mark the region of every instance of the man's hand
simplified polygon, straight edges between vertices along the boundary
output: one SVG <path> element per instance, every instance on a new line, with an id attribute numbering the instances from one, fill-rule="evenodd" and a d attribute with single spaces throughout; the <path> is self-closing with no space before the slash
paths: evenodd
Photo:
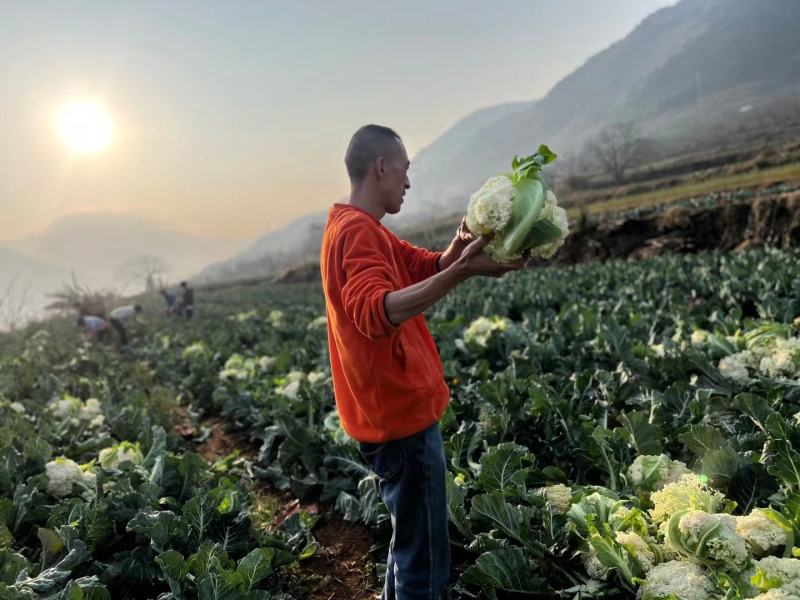
<path id="1" fill-rule="evenodd" d="M 469 244 L 475 240 L 475 236 L 470 232 L 466 224 L 466 217 L 463 217 L 454 237 L 446 250 L 440 258 L 439 263 L 440 270 L 444 270 L 457 261 Z"/>
<path id="2" fill-rule="evenodd" d="M 500 277 L 509 272 L 519 270 L 525 267 L 528 263 L 529 258 L 524 258 L 518 261 L 511 263 L 501 263 L 494 260 L 483 252 L 483 248 L 492 240 L 491 236 L 482 236 L 470 243 L 464 250 L 454 266 L 456 268 L 467 277 L 471 277 L 477 275 L 495 277 Z"/>
<path id="3" fill-rule="evenodd" d="M 457 243 L 467 245 L 476 239 L 475 237 L 469 229 L 466 222 L 466 215 L 462 220 L 457 230 L 456 235 L 454 238 L 453 243 Z"/>

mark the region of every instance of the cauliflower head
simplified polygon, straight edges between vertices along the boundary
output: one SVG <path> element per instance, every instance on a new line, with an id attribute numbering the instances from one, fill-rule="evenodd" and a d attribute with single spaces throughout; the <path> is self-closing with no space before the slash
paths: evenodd
<path id="1" fill-rule="evenodd" d="M 466 222 L 469 230 L 473 233 L 479 235 L 484 235 L 501 230 L 505 227 L 511 218 L 515 189 L 510 178 L 505 175 L 499 175 L 491 178 L 476 192 L 471 195 L 468 205 Z"/>
<path id="2" fill-rule="evenodd" d="M 670 561 L 656 565 L 648 572 L 647 577 L 642 586 L 642 600 L 708 600 L 719 596 L 715 593 L 716 586 L 712 580 L 701 567 L 693 563 L 684 561 Z"/>
<path id="3" fill-rule="evenodd" d="M 711 488 L 697 475 L 693 473 L 688 473 L 683 475 L 676 481 L 667 484 L 660 490 L 652 493 L 650 499 L 654 506 L 649 511 L 652 520 L 657 524 L 665 523 L 673 514 L 682 510 L 700 510 L 713 513 L 720 509 L 725 501 L 723 494 Z"/>
<path id="4" fill-rule="evenodd" d="M 749 553 L 745 542 L 736 532 L 736 519 L 730 515 L 722 514 L 712 514 L 699 510 L 684 510 L 673 514 L 669 521 L 666 538 L 667 545 L 685 559 L 710 568 L 719 568 L 736 574 L 745 568 L 749 559 Z"/>

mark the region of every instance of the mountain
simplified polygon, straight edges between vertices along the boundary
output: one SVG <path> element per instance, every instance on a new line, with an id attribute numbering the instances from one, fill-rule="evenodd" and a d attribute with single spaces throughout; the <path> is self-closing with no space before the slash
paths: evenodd
<path id="1" fill-rule="evenodd" d="M 507 168 L 512 155 L 530 153 L 541 143 L 546 143 L 561 156 L 561 164 L 575 158 L 603 127 L 614 122 L 633 122 L 640 134 L 666 146 L 695 148 L 718 143 L 727 133 L 749 127 L 764 128 L 780 120 L 780 110 L 800 108 L 800 37 L 796 32 L 800 17 L 800 3 L 795 0 L 685 0 L 648 16 L 630 35 L 589 59 L 585 64 L 556 85 L 545 97 L 509 114 L 496 113 L 496 118 L 483 120 L 481 128 L 472 127 L 470 116 L 447 133 L 462 142 L 454 145 L 442 136 L 412 159 L 411 184 L 404 207 L 405 216 L 420 218 L 439 212 L 462 210 L 470 193 L 479 187 L 485 179 Z M 473 115 L 493 115 L 485 110 Z"/>
<path id="2" fill-rule="evenodd" d="M 319 212 L 300 217 L 281 229 L 264 235 L 251 245 L 228 260 L 209 265 L 191 279 L 197 282 L 212 282 L 238 280 L 272 275 L 282 270 L 310 260 L 318 259 L 322 235 L 328 212 Z"/>
<path id="3" fill-rule="evenodd" d="M 563 168 L 582 153 L 589 141 L 610 123 L 632 122 L 640 135 L 672 153 L 715 147 L 721 143 L 761 143 L 771 130 L 782 125 L 783 115 L 791 110 L 800 115 L 800 37 L 796 32 L 800 17 L 800 0 L 684 0 L 649 16 L 627 36 L 589 59 L 539 100 L 488 107 L 466 116 L 413 157 L 409 175 L 412 187 L 406 195 L 402 213 L 384 221 L 396 230 L 464 210 L 470 193 L 478 189 L 487 178 L 508 169 L 512 156 L 533 153 L 540 143 L 547 143 L 560 157 L 556 168 Z M 324 215 L 318 214 L 298 219 L 284 230 L 268 233 L 244 254 L 204 270 L 201 275 L 208 280 L 266 275 L 316 256 Z M 548 60 L 545 51 L 535 59 Z"/>
<path id="4" fill-rule="evenodd" d="M 144 255 L 157 256 L 171 268 L 169 275 L 172 279 L 186 277 L 211 262 L 232 254 L 241 248 L 241 241 L 207 237 L 174 232 L 136 216 L 106 212 L 87 212 L 67 215 L 56 220 L 44 232 L 18 240 L 0 243 L 5 249 L 20 253 L 66 271 L 74 272 L 82 284 L 104 287 L 120 284 L 120 269 L 128 262 Z"/>
<path id="5" fill-rule="evenodd" d="M 0 331 L 8 327 L 18 324 L 30 318 L 40 315 L 48 301 L 46 294 L 55 290 L 65 281 L 69 280 L 69 274 L 66 270 L 38 259 L 4 248 L 0 248 Z"/>

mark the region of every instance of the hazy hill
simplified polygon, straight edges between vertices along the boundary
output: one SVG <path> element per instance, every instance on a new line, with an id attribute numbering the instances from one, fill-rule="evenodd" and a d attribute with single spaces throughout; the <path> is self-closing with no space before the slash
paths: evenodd
<path id="1" fill-rule="evenodd" d="M 96 286 L 109 286 L 118 281 L 119 268 L 133 258 L 146 254 L 158 256 L 171 266 L 172 277 L 186 277 L 210 262 L 229 256 L 241 247 L 241 242 L 237 241 L 185 234 L 167 230 L 138 217 L 116 213 L 94 212 L 67 215 L 57 220 L 41 233 L 17 240 L 0 243 L 1 246 L 46 263 L 65 272 L 75 272 L 81 282 Z"/>
<path id="2" fill-rule="evenodd" d="M 800 108 L 800 36 L 796 35 L 800 16 L 800 3 L 795 0 L 685 0 L 648 16 L 631 34 L 593 57 L 559 83 L 539 101 L 509 115 L 500 115 L 476 131 L 472 129 L 462 145 L 454 147 L 440 138 L 416 157 L 411 187 L 404 208 L 408 216 L 430 213 L 430 207 L 461 208 L 468 197 L 486 178 L 507 167 L 511 155 L 529 153 L 540 143 L 548 143 L 565 161 L 575 157 L 602 127 L 612 122 L 627 121 L 637 123 L 640 133 L 663 143 L 692 147 L 719 143 L 721 137 L 744 127 L 765 125 L 778 109 Z M 435 169 L 426 165 L 426 155 L 436 154 Z"/>
<path id="3" fill-rule="evenodd" d="M 46 294 L 56 289 L 70 277 L 66 270 L 29 256 L 4 248 L 0 248 L 0 330 L 24 320 L 39 315 L 47 302 Z"/>
<path id="4" fill-rule="evenodd" d="M 491 175 L 507 169 L 512 155 L 533 152 L 540 143 L 548 143 L 559 155 L 562 168 L 582 152 L 586 145 L 604 126 L 616 122 L 634 122 L 640 134 L 654 140 L 664 151 L 679 152 L 714 147 L 725 141 L 760 145 L 767 132 L 781 127 L 783 116 L 792 110 L 800 121 L 800 6 L 799 0 L 684 0 L 649 16 L 631 34 L 590 58 L 587 62 L 556 85 L 544 98 L 536 101 L 500 105 L 479 110 L 455 123 L 447 132 L 412 157 L 411 185 L 400 217 L 386 220 L 394 229 L 464 210 L 469 195 Z M 268 233 L 244 254 L 202 271 L 205 279 L 248 277 L 268 274 L 287 266 L 296 255 L 295 265 L 316 254 L 324 215 L 318 214 L 298 219 L 283 230 Z M 543 50 L 534 60 L 547 60 L 547 52 Z"/>

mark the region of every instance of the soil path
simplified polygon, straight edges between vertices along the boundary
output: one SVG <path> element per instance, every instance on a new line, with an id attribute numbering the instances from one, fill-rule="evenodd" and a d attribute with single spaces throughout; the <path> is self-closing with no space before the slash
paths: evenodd
<path id="1" fill-rule="evenodd" d="M 300 563 L 301 573 L 306 581 L 310 600 L 367 600 L 379 596 L 378 578 L 369 566 L 369 551 L 373 541 L 371 531 L 361 524 L 345 522 L 338 513 L 314 503 L 303 503 L 289 494 L 275 490 L 262 483 L 254 482 L 253 491 L 256 498 L 274 504 L 276 499 L 283 508 L 275 516 L 272 526 L 276 526 L 301 509 L 313 514 L 319 514 L 320 518 L 313 532 L 320 546 L 314 556 Z M 243 433 L 226 431 L 225 420 L 220 417 L 213 417 L 202 420 L 201 428 L 207 428 L 207 433 L 194 425 L 187 410 L 182 407 L 178 412 L 178 422 L 175 426 L 175 432 L 188 441 L 199 437 L 204 440 L 196 445 L 196 451 L 208 461 L 213 462 L 237 451 L 242 458 L 254 461 L 258 455 L 258 449 Z"/>

